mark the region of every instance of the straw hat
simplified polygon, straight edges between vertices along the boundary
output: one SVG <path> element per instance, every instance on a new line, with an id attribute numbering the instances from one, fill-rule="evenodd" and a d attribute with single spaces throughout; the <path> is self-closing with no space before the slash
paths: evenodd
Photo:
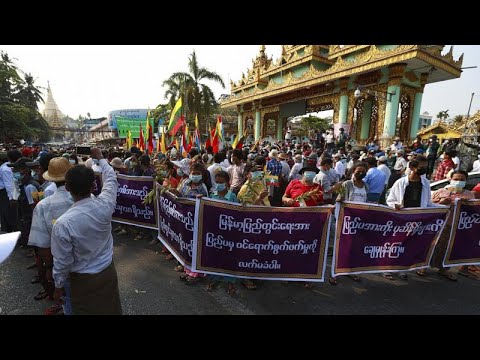
<path id="1" fill-rule="evenodd" d="M 50 181 L 56 182 L 65 181 L 65 175 L 68 170 L 73 167 L 67 159 L 63 157 L 57 157 L 52 159 L 51 159 L 48 167 L 48 171 L 44 172 L 42 176 L 45 180 Z"/>
<path id="2" fill-rule="evenodd" d="M 113 158 L 110 163 L 111 166 L 117 169 L 119 168 L 123 168 L 124 166 L 124 165 L 121 159 L 117 157 L 115 158 Z"/>

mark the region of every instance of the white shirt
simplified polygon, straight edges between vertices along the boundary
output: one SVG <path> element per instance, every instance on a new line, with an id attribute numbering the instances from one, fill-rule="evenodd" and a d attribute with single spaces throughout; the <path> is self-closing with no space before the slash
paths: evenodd
<path id="1" fill-rule="evenodd" d="M 65 213 L 73 204 L 73 200 L 69 197 L 69 193 L 66 191 L 65 186 L 61 186 L 53 195 L 40 201 L 36 206 L 33 212 L 32 223 L 28 241 L 28 245 L 43 248 L 51 248 L 51 237 L 53 226 L 59 217 Z"/>
<path id="2" fill-rule="evenodd" d="M 395 152 L 402 149 L 403 148 L 403 144 L 400 142 L 397 144 L 392 144 L 390 147 L 391 151 Z"/>
<path id="3" fill-rule="evenodd" d="M 299 174 L 299 172 L 302 168 L 303 167 L 302 163 L 295 163 L 291 169 L 288 180 L 290 181 L 295 180 L 300 180 L 302 177 L 303 176 Z"/>
<path id="4" fill-rule="evenodd" d="M 216 189 L 215 174 L 219 171 L 227 171 L 227 169 L 222 166 L 218 163 L 214 163 L 213 165 L 209 166 L 207 170 L 209 171 L 212 185 L 212 188 Z"/>
<path id="5" fill-rule="evenodd" d="M 105 159 L 100 159 L 100 165 L 102 172 L 102 176 L 104 180 L 102 190 L 99 196 L 86 198 L 73 204 L 71 208 L 57 220 L 53 227 L 51 249 L 54 259 L 53 277 L 57 288 L 62 288 L 70 272 L 95 274 L 100 272 L 111 264 L 113 257 L 113 239 L 111 231 L 111 225 L 112 215 L 115 210 L 118 186 L 117 178 L 115 172 Z"/>
<path id="6" fill-rule="evenodd" d="M 45 188 L 44 192 L 44 196 L 45 198 L 50 196 L 54 194 L 56 192 L 57 188 L 55 182 L 50 182 L 46 188 Z"/>
<path id="7" fill-rule="evenodd" d="M 460 162 L 460 160 L 458 156 L 454 156 L 456 157 L 452 158 L 453 163 L 455 164 L 455 168 L 454 171 L 455 171 L 459 170 Z"/>
<path id="8" fill-rule="evenodd" d="M 472 172 L 480 172 L 480 159 L 475 161 L 474 160 Z"/>
<path id="9" fill-rule="evenodd" d="M 328 134 L 327 136 L 326 134 L 326 143 L 333 143 L 334 141 L 334 136 L 332 134 Z"/>
<path id="10" fill-rule="evenodd" d="M 335 170 L 339 176 L 340 180 L 345 174 L 345 166 L 341 161 L 337 161 L 335 166 Z"/>
<path id="11" fill-rule="evenodd" d="M 408 176 L 403 176 L 394 183 L 387 198 L 386 202 L 389 207 L 395 208 L 395 203 L 403 206 L 403 202 L 406 188 L 409 184 Z M 431 202 L 431 193 L 430 184 L 429 180 L 425 177 L 421 175 L 422 191 L 421 196 L 420 207 L 424 208 L 427 207 L 442 207 L 438 205 Z"/>
<path id="12" fill-rule="evenodd" d="M 13 199 L 14 180 L 13 175 L 12 168 L 8 167 L 9 162 L 6 162 L 0 166 L 0 189 L 5 189 L 7 193 L 9 201 Z"/>
<path id="13" fill-rule="evenodd" d="M 228 160 L 229 159 L 225 159 L 224 161 L 220 163 L 220 167 L 221 166 L 227 169 L 229 167 L 233 165 L 234 164 L 230 164 Z"/>
<path id="14" fill-rule="evenodd" d="M 398 157 L 394 166 L 394 170 L 404 171 L 408 166 L 408 164 L 404 157 Z"/>
<path id="15" fill-rule="evenodd" d="M 391 171 L 385 164 L 381 164 L 377 166 L 377 169 L 383 172 L 385 175 L 386 176 L 385 185 L 387 185 L 390 177 L 391 175 Z"/>

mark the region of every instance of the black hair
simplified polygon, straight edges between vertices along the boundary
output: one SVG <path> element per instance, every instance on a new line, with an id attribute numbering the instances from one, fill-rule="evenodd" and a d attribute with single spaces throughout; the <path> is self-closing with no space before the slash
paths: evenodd
<path id="1" fill-rule="evenodd" d="M 39 161 L 39 165 L 42 169 L 43 171 L 47 171 L 48 169 L 49 164 L 50 160 L 56 157 L 56 156 L 50 153 L 40 157 Z"/>
<path id="2" fill-rule="evenodd" d="M 222 170 L 215 173 L 215 178 L 218 177 L 225 179 L 226 183 L 229 183 L 230 179 L 230 178 L 229 174 L 225 171 Z"/>
<path id="3" fill-rule="evenodd" d="M 370 158 L 366 158 L 366 163 L 372 167 L 377 167 L 377 162 L 376 158 L 372 157 L 368 157 Z"/>
<path id="4" fill-rule="evenodd" d="M 215 163 L 219 163 L 222 162 L 223 158 L 223 155 L 220 153 L 216 153 L 213 155 L 213 159 Z"/>
<path id="5" fill-rule="evenodd" d="M 197 155 L 199 154 L 198 149 L 196 148 L 192 148 L 189 152 L 190 158 L 192 158 Z"/>
<path id="6" fill-rule="evenodd" d="M 326 158 L 322 160 L 320 164 L 321 166 L 328 165 L 332 166 L 333 162 L 334 161 L 330 158 Z"/>
<path id="7" fill-rule="evenodd" d="M 244 156 L 243 157 L 243 152 L 239 149 L 234 149 L 232 152 L 231 156 L 233 157 L 234 156 L 240 160 L 242 160 Z"/>
<path id="8" fill-rule="evenodd" d="M 165 164 L 169 170 L 174 169 L 174 165 L 171 161 L 167 159 L 163 164 Z"/>
<path id="9" fill-rule="evenodd" d="M 211 146 L 207 146 L 206 149 L 207 153 L 212 154 L 213 152 L 213 147 Z"/>
<path id="10" fill-rule="evenodd" d="M 142 155 L 139 159 L 140 164 L 148 167 L 150 164 L 150 157 L 147 155 Z"/>
<path id="11" fill-rule="evenodd" d="M 137 153 L 139 152 L 139 148 L 135 146 L 132 146 L 130 150 L 131 155 L 132 154 Z"/>
<path id="12" fill-rule="evenodd" d="M 367 163 L 363 162 L 359 162 L 359 163 L 354 164 L 351 171 L 353 172 L 351 173 L 355 172 L 356 168 L 361 167 L 366 168 L 364 169 L 368 169 L 368 167 Z"/>
<path id="13" fill-rule="evenodd" d="M 264 167 L 266 164 L 266 158 L 262 156 L 257 156 L 254 159 L 254 163 L 255 161 L 256 165 L 258 165 L 262 167 Z"/>
<path id="14" fill-rule="evenodd" d="M 202 173 L 203 174 L 204 167 L 203 164 L 199 163 L 193 163 L 190 168 L 190 173 L 194 171 L 198 171 Z"/>
<path id="15" fill-rule="evenodd" d="M 466 171 L 462 170 L 457 170 L 453 172 L 452 175 L 453 178 L 453 175 L 458 174 L 464 175 L 466 180 L 468 179 L 468 173 Z"/>
<path id="16" fill-rule="evenodd" d="M 415 159 L 412 159 L 409 163 L 409 167 L 412 168 L 416 168 L 418 167 L 420 162 L 426 162 L 428 161 L 426 157 L 422 155 L 418 155 Z"/>
<path id="17" fill-rule="evenodd" d="M 22 155 L 20 151 L 16 149 L 15 150 L 11 150 L 7 152 L 7 157 L 10 163 L 12 164 L 16 162 L 16 161 L 22 157 Z"/>
<path id="18" fill-rule="evenodd" d="M 68 170 L 65 176 L 66 183 L 69 192 L 73 195 L 81 197 L 86 197 L 90 195 L 95 179 L 95 175 L 93 170 L 83 165 L 79 165 L 73 167 Z"/>

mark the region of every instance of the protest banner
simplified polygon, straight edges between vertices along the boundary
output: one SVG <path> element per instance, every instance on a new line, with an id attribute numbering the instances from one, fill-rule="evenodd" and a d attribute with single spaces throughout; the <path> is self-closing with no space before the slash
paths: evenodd
<path id="1" fill-rule="evenodd" d="M 112 221 L 125 224 L 129 224 L 141 227 L 158 230 L 158 226 L 156 212 L 156 203 L 144 205 L 143 202 L 148 193 L 153 189 L 154 183 L 154 178 L 147 176 L 130 176 L 117 174 L 117 178 L 119 185 L 117 192 L 117 203 L 112 217 Z"/>
<path id="2" fill-rule="evenodd" d="M 209 274 L 268 280 L 323 281 L 326 259 L 326 248 L 328 241 L 331 206 L 296 208 L 287 208 L 252 206 L 247 206 L 211 199 L 203 198 L 197 201 L 196 212 L 192 270 Z"/>
<path id="3" fill-rule="evenodd" d="M 332 276 L 379 272 L 394 272 L 424 268 L 428 267 L 433 253 L 434 247 L 445 225 L 449 207 L 427 208 L 416 208 L 397 210 L 380 205 L 345 202 L 339 204 L 336 229 L 332 267 Z"/>
<path id="4" fill-rule="evenodd" d="M 472 200 L 465 202 L 456 200 L 449 242 L 443 262 L 444 267 L 448 267 L 464 265 L 476 265 L 480 264 L 480 200 Z"/>
<path id="5" fill-rule="evenodd" d="M 158 238 L 178 261 L 186 268 L 191 269 L 192 261 L 192 253 L 194 230 L 195 204 L 195 200 L 184 198 L 179 198 L 169 192 L 161 193 L 161 187 L 158 183 L 156 184 L 158 205 L 157 207 L 158 215 Z"/>

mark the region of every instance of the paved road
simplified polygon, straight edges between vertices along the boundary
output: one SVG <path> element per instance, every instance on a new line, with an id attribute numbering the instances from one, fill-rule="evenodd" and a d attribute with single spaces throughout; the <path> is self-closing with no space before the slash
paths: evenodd
<path id="1" fill-rule="evenodd" d="M 225 288 L 221 287 L 210 293 L 206 291 L 204 282 L 193 285 L 186 285 L 178 279 L 178 273 L 174 272 L 175 261 L 167 261 L 161 253 L 159 245 L 150 246 L 143 240 L 135 242 L 125 236 L 116 236 L 114 257 L 119 277 L 120 289 L 124 313 L 137 315 L 160 314 L 230 314 L 241 315 L 264 314 L 480 314 L 480 281 L 460 277 L 458 282 L 452 282 L 439 276 L 430 269 L 427 277 L 420 277 L 412 273 L 407 282 L 399 280 L 392 281 L 386 280 L 377 275 L 364 275 L 361 282 L 357 283 L 346 277 L 341 278 L 335 288 L 328 283 L 314 285 L 314 289 L 306 289 L 301 284 L 291 283 L 284 285 L 278 282 L 261 281 L 257 290 L 250 291 L 240 287 L 238 294 L 233 296 L 226 294 Z M 48 300 L 36 301 L 32 297 L 41 289 L 39 284 L 31 285 L 30 280 L 36 271 L 25 268 L 34 261 L 25 257 L 23 250 L 16 250 L 6 262 L 0 265 L 0 314 L 23 314 L 28 315 L 41 314 L 51 304 Z"/>

